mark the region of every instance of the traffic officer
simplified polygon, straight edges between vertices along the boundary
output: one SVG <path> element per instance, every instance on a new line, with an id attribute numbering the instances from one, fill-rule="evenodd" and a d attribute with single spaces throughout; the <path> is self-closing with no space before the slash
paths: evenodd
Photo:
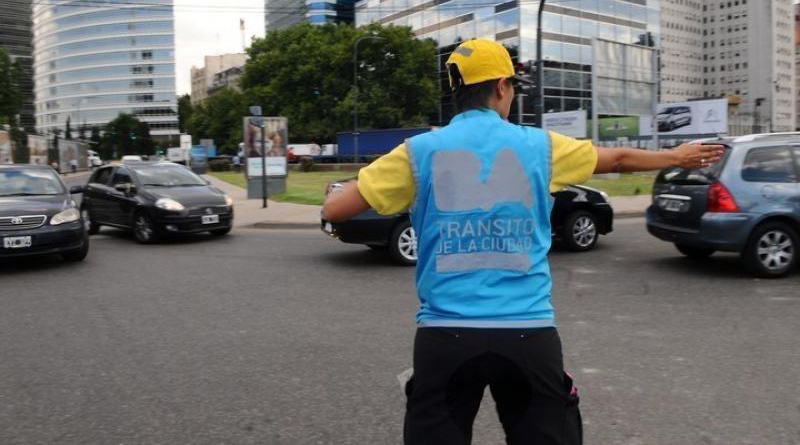
<path id="1" fill-rule="evenodd" d="M 404 431 L 406 444 L 470 444 L 473 422 L 486 386 L 490 388 L 508 443 L 521 444 L 581 443 L 582 436 L 576 395 L 569 377 L 563 372 L 562 353 L 551 300 L 552 283 L 547 256 L 551 245 L 551 194 L 569 184 L 583 183 L 594 173 L 655 170 L 673 166 L 692 168 L 707 166 L 719 160 L 722 146 L 685 144 L 673 150 L 658 152 L 624 148 L 596 148 L 588 141 L 580 141 L 541 129 L 511 124 L 507 120 L 515 92 L 515 74 L 510 56 L 504 46 L 484 38 L 461 43 L 447 61 L 457 114 L 446 127 L 415 136 L 360 171 L 357 179 L 329 195 L 323 207 L 323 218 L 337 223 L 372 208 L 381 214 L 394 214 L 408 209 L 418 239 L 417 290 L 420 303 L 413 357 L 413 376 L 406 386 L 407 402 Z"/>

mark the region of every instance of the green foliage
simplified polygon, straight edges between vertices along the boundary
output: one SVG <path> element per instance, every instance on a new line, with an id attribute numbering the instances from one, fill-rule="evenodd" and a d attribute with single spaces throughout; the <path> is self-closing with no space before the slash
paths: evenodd
<path id="1" fill-rule="evenodd" d="M 20 86 L 24 75 L 21 65 L 18 61 L 12 63 L 9 54 L 4 48 L 0 48 L 0 117 L 4 122 L 12 125 L 16 124 L 16 117 L 20 112 L 23 102 L 23 98 Z"/>
<path id="2" fill-rule="evenodd" d="M 231 170 L 231 162 L 226 159 L 213 159 L 208 164 L 209 170 L 216 172 L 223 172 Z"/>
<path id="3" fill-rule="evenodd" d="M 312 157 L 308 156 L 303 156 L 299 158 L 299 167 L 302 172 L 309 172 L 313 171 L 314 165 L 314 160 Z"/>
<path id="4" fill-rule="evenodd" d="M 132 115 L 123 113 L 106 125 L 104 132 L 99 144 L 98 151 L 103 159 L 111 159 L 120 157 L 126 154 L 147 155 L 151 155 L 155 153 L 155 144 L 150 135 L 148 123 L 140 121 Z M 93 140 L 95 136 L 93 131 Z"/>
<path id="5" fill-rule="evenodd" d="M 65 130 L 65 139 L 71 140 L 72 139 L 71 120 L 70 116 L 68 116 L 66 121 Z"/>
<path id="6" fill-rule="evenodd" d="M 242 79 L 249 105 L 261 105 L 265 116 L 286 116 L 289 121 L 289 140 L 293 142 L 315 141 L 319 143 L 334 142 L 336 132 L 352 129 L 353 108 L 357 101 L 361 128 L 388 128 L 426 125 L 428 116 L 432 114 L 438 101 L 435 43 L 431 40 L 417 40 L 408 27 L 370 25 L 362 28 L 332 24 L 321 26 L 299 24 L 284 30 L 269 32 L 265 38 L 256 40 L 248 51 L 250 56 Z M 379 36 L 386 40 L 367 39 L 360 42 L 358 48 L 359 93 L 356 101 L 353 79 L 354 74 L 353 51 L 356 40 L 368 34 Z"/>
<path id="7" fill-rule="evenodd" d="M 179 97 L 177 102 L 178 106 L 179 130 L 182 133 L 188 133 L 187 126 L 189 120 L 190 120 L 193 113 L 193 106 L 191 103 L 190 94 L 185 94 Z"/>
<path id="8" fill-rule="evenodd" d="M 246 103 L 245 95 L 237 90 L 225 89 L 211 96 L 202 104 L 194 108 L 187 123 L 187 130 L 195 140 L 207 138 L 213 139 L 219 148 L 221 153 L 235 155 L 238 151 L 238 145 L 242 140 L 242 127 L 243 117 L 249 114 Z"/>

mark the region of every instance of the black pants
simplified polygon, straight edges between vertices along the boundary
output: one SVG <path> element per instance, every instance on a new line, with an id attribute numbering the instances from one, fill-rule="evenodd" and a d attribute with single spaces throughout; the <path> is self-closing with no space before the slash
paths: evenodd
<path id="1" fill-rule="evenodd" d="M 414 349 L 414 375 L 406 386 L 407 406 L 404 429 L 405 443 L 410 445 L 433 444 L 471 444 L 472 426 L 487 384 L 496 403 L 498 414 L 509 444 L 581 444 L 582 435 L 577 393 L 571 394 L 572 380 L 564 373 L 560 338 L 555 328 L 516 329 L 419 328 L 416 334 Z"/>

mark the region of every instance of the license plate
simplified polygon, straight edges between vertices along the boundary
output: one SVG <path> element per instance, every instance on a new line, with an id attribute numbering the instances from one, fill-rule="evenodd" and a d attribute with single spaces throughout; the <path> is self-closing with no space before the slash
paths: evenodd
<path id="1" fill-rule="evenodd" d="M 31 236 L 21 236 L 19 237 L 7 237 L 3 238 L 3 247 L 7 249 L 27 248 L 32 246 L 32 240 Z"/>
<path id="2" fill-rule="evenodd" d="M 679 200 L 671 199 L 662 199 L 661 203 L 661 207 L 665 210 L 675 212 L 683 212 L 688 207 L 688 203 Z"/>
<path id="3" fill-rule="evenodd" d="M 202 224 L 212 224 L 219 223 L 219 215 L 203 215 L 201 220 Z"/>

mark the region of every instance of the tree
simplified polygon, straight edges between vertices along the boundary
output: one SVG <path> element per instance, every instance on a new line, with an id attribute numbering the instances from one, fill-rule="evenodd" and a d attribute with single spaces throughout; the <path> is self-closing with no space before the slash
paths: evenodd
<path id="1" fill-rule="evenodd" d="M 187 125 L 192 116 L 193 110 L 193 105 L 191 104 L 191 100 L 190 95 L 184 94 L 178 98 L 178 107 L 179 129 L 181 133 L 187 133 Z"/>
<path id="2" fill-rule="evenodd" d="M 17 116 L 22 108 L 23 98 L 21 91 L 20 84 L 23 79 L 21 64 L 17 61 L 12 63 L 9 54 L 4 48 L 0 48 L 0 122 L 12 125 L 17 125 Z"/>
<path id="3" fill-rule="evenodd" d="M 155 154 L 155 144 L 150 135 L 149 126 L 146 122 L 142 122 L 132 115 L 122 113 L 106 125 L 98 150 L 101 154 L 101 158 L 112 159 L 127 154 L 150 155 Z M 93 130 L 93 138 L 96 137 Z"/>
<path id="4" fill-rule="evenodd" d="M 356 101 L 353 83 L 353 46 L 357 39 L 366 35 L 380 36 L 386 40 L 366 40 L 359 43 L 358 54 L 359 92 L 357 100 L 361 128 L 385 128 L 426 125 L 438 102 L 436 45 L 432 40 L 417 40 L 408 27 L 371 25 L 360 28 L 330 24 L 322 26 L 299 24 L 283 30 L 269 32 L 264 39 L 256 39 L 248 51 L 250 56 L 242 79 L 249 105 L 261 105 L 264 115 L 287 116 L 289 123 L 290 141 L 301 142 L 314 140 L 321 143 L 334 141 L 336 132 L 353 129 L 353 109 Z"/>
<path id="5" fill-rule="evenodd" d="M 70 140 L 72 139 L 71 120 L 70 116 L 67 116 L 67 118 L 65 126 L 65 139 Z"/>
<path id="6" fill-rule="evenodd" d="M 86 140 L 87 132 L 87 127 L 85 123 L 84 123 L 79 126 L 79 134 L 78 136 L 80 140 Z"/>
<path id="7" fill-rule="evenodd" d="M 238 146 L 242 139 L 242 129 L 243 117 L 248 114 L 247 101 L 244 94 L 232 89 L 225 89 L 211 96 L 201 105 L 195 107 L 187 125 L 187 130 L 195 139 L 206 138 L 213 139 L 222 153 L 231 154 L 237 154 Z"/>

